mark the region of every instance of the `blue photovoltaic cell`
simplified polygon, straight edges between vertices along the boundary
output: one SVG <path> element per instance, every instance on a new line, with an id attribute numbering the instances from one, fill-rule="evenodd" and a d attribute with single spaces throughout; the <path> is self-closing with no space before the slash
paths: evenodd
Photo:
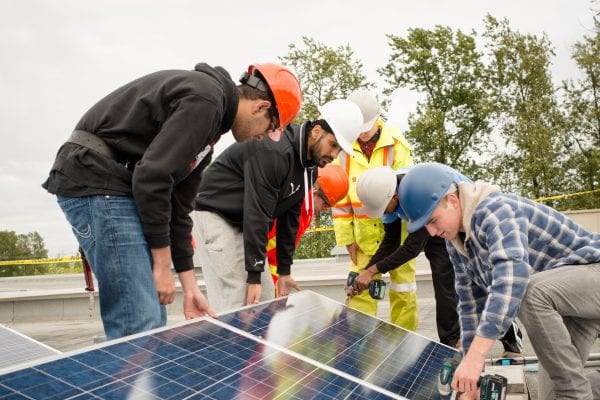
<path id="1" fill-rule="evenodd" d="M 204 319 L 115 341 L 31 367 L 0 375 L 0 398 L 27 399 L 297 399 L 388 399 L 392 398 L 437 399 L 436 381 L 443 357 L 455 355 L 455 350 L 435 343 L 415 334 L 350 309 L 325 297 L 306 291 L 291 296 L 237 311 L 221 316 L 218 322 Z"/>
<path id="2" fill-rule="evenodd" d="M 20 363 L 29 362 L 61 353 L 50 347 L 36 341 L 0 324 L 0 344 L 1 348 L 0 357 L 0 370 L 10 367 L 14 367 Z"/>

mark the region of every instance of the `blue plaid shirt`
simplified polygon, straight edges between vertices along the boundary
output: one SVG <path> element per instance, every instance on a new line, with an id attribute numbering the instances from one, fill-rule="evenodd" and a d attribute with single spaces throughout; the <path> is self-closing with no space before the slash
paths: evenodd
<path id="1" fill-rule="evenodd" d="M 456 274 L 456 289 L 459 296 L 459 310 L 463 349 L 467 351 L 475 335 L 492 339 L 501 338 L 517 315 L 531 273 L 569 265 L 600 263 L 600 233 L 589 232 L 564 215 L 549 207 L 518 196 L 494 192 L 482 200 L 475 208 L 470 223 L 471 231 L 464 243 L 466 255 L 458 251 L 452 242 L 447 241 L 447 246 Z"/>

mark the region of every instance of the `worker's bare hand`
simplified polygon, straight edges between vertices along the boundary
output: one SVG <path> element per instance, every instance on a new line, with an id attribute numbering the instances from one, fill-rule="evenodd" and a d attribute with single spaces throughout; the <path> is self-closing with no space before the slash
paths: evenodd
<path id="1" fill-rule="evenodd" d="M 250 305 L 259 303 L 260 301 L 262 291 L 261 290 L 261 285 L 259 284 L 247 284 L 247 290 L 246 305 Z"/>
<path id="2" fill-rule="evenodd" d="M 466 394 L 472 392 L 477 392 L 478 389 L 477 384 L 483 370 L 485 360 L 473 356 L 468 352 L 460 363 L 455 372 L 451 386 L 455 390 Z"/>
<path id="3" fill-rule="evenodd" d="M 154 280 L 160 304 L 165 305 L 173 303 L 175 295 L 175 282 L 170 268 L 154 268 L 153 273 Z"/>
<path id="4" fill-rule="evenodd" d="M 184 293 L 183 304 L 183 309 L 184 315 L 187 320 L 200 317 L 207 315 L 211 317 L 216 318 L 217 314 L 210 306 L 205 296 L 199 290 L 192 292 L 188 293 Z"/>
<path id="5" fill-rule="evenodd" d="M 374 273 L 371 273 L 368 269 L 364 269 L 366 270 L 361 271 L 354 281 L 354 287 L 355 291 L 359 293 L 368 288 L 368 287 L 370 283 L 373 279 Z"/>
<path id="6" fill-rule="evenodd" d="M 173 303 L 175 295 L 175 283 L 171 269 L 171 252 L 170 247 L 162 247 L 164 248 L 151 249 L 153 268 L 153 276 L 160 304 L 165 305 Z"/>
<path id="7" fill-rule="evenodd" d="M 480 398 L 480 393 L 479 389 L 477 390 L 466 393 L 461 393 L 458 398 L 460 400 L 479 400 Z"/>
<path id="8" fill-rule="evenodd" d="M 289 295 L 293 289 L 300 291 L 301 289 L 295 280 L 289 275 L 280 275 L 280 276 L 277 282 L 277 292 L 280 297 Z"/>

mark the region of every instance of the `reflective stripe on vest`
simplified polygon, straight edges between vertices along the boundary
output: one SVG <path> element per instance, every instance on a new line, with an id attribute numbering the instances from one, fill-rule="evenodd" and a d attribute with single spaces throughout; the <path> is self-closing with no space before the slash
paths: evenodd
<path id="1" fill-rule="evenodd" d="M 362 203 L 343 203 L 341 207 L 337 204 L 336 207 L 332 208 L 332 218 L 340 218 L 351 217 L 353 216 L 357 218 L 370 218 L 367 213 L 365 208 Z"/>
<path id="2" fill-rule="evenodd" d="M 383 148 L 384 155 L 383 153 L 383 166 L 388 166 L 392 167 L 394 162 L 394 146 L 387 146 Z M 350 174 L 350 164 L 351 160 L 344 151 L 339 153 L 338 158 L 341 165 L 345 165 L 346 175 L 349 176 Z"/>
<path id="3" fill-rule="evenodd" d="M 353 216 L 357 218 L 370 218 L 367 213 L 366 210 L 361 202 L 357 202 L 353 203 L 339 203 L 334 207 L 332 209 L 332 218 L 344 218 Z M 387 146 L 383 148 L 383 166 L 392 166 L 394 159 L 394 150 L 393 146 Z M 346 175 L 350 177 L 351 160 L 345 152 L 339 152 L 338 158 L 341 165 L 345 165 L 346 171 Z"/>
<path id="4" fill-rule="evenodd" d="M 398 292 L 411 292 L 416 291 L 417 287 L 417 286 L 416 282 L 406 283 L 392 283 L 394 282 L 390 283 L 390 289 L 395 291 Z"/>

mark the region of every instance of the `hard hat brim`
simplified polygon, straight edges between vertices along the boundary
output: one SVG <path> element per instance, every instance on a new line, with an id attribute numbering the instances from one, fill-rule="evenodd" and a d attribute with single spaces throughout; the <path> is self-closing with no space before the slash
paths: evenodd
<path id="1" fill-rule="evenodd" d="M 346 140 L 343 136 L 339 135 L 339 136 L 334 133 L 336 140 L 344 152 L 351 156 L 353 153 L 353 144 Z M 335 127 L 332 126 L 332 128 L 335 133 Z"/>
<path id="2" fill-rule="evenodd" d="M 370 131 L 375 123 L 378 119 L 379 118 L 379 114 L 370 120 L 365 122 L 362 126 L 360 133 L 366 132 Z"/>
<path id="3" fill-rule="evenodd" d="M 375 209 L 373 209 L 365 207 L 365 211 L 368 216 L 375 219 L 380 218 L 384 215 L 386 209 L 389 202 L 389 197 L 388 200 L 382 207 Z"/>
<path id="4" fill-rule="evenodd" d="M 407 232 L 409 233 L 413 233 L 419 230 L 425 226 L 430 215 L 426 215 L 414 221 L 409 221 L 408 225 L 407 226 Z"/>

